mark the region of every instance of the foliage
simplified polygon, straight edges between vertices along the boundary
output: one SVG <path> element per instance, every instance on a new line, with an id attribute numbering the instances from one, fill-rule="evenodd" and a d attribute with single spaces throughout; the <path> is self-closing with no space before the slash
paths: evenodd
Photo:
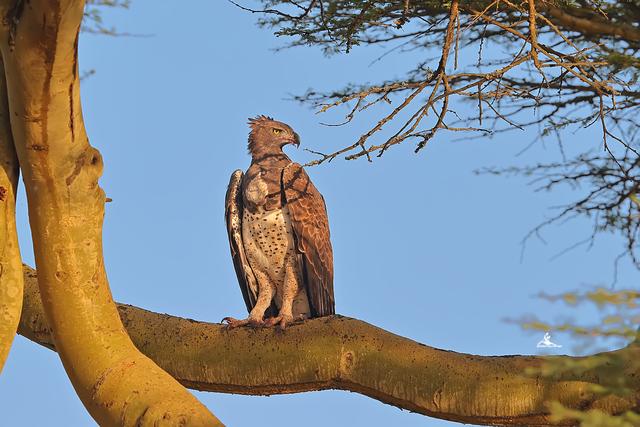
<path id="1" fill-rule="evenodd" d="M 581 427 L 632 427 L 640 425 L 640 415 L 631 411 L 627 411 L 619 415 L 609 415 L 602 411 L 595 409 L 586 411 L 570 410 L 557 402 L 551 405 L 551 410 L 553 414 L 552 421 L 559 422 L 565 420 L 575 420 L 579 421 Z"/>
<path id="2" fill-rule="evenodd" d="M 605 344 L 610 347 L 636 346 L 640 344 L 638 329 L 640 322 L 640 292 L 633 290 L 614 290 L 603 288 L 597 288 L 587 291 L 566 292 L 558 295 L 540 294 L 540 297 L 551 302 L 562 302 L 571 307 L 587 304 L 594 305 L 600 312 L 600 323 L 589 325 L 579 325 L 572 321 L 565 321 L 558 323 L 548 323 L 533 317 L 519 321 L 524 328 L 541 331 L 554 331 L 567 333 L 579 342 L 578 351 L 595 351 L 599 345 Z M 597 370 L 600 374 L 600 383 L 590 385 L 584 392 L 592 395 L 616 397 L 629 397 L 635 394 L 635 377 L 629 373 L 638 369 L 638 361 L 634 359 L 630 360 L 622 353 L 606 352 L 583 358 L 564 359 L 560 358 L 550 358 L 537 369 L 528 369 L 527 374 L 551 379 L 568 378 L 582 379 L 592 371 Z M 579 411 L 567 408 L 558 402 L 554 402 L 549 405 L 554 421 L 569 420 L 578 420 L 582 427 L 601 426 L 634 426 L 640 424 L 640 414 L 628 411 L 613 415 L 594 409 Z"/>
<path id="3" fill-rule="evenodd" d="M 96 34 L 113 36 L 126 35 L 125 33 L 120 33 L 113 27 L 109 27 L 105 26 L 103 18 L 103 11 L 108 8 L 115 8 L 128 9 L 131 3 L 131 0 L 87 0 L 85 5 L 84 18 L 82 26 L 82 31 L 84 32 Z"/>
<path id="4" fill-rule="evenodd" d="M 389 103 L 389 112 L 355 144 L 320 158 L 320 162 L 330 160 L 341 154 L 347 154 L 349 159 L 382 154 L 390 147 L 409 139 L 417 140 L 416 151 L 420 150 L 440 130 L 493 132 L 542 124 L 547 132 L 573 125 L 600 124 L 605 141 L 618 138 L 607 128 L 630 123 L 640 94 L 631 87 L 637 80 L 637 50 L 640 34 L 634 24 L 640 16 L 638 2 L 612 2 L 454 1 L 450 2 L 309 0 L 304 1 L 262 0 L 264 14 L 258 24 L 274 29 L 277 36 L 291 37 L 290 46 L 317 45 L 329 54 L 348 52 L 356 46 L 387 45 L 401 52 L 411 51 L 440 52 L 437 57 L 420 63 L 405 72 L 406 79 L 390 80 L 375 85 L 357 84 L 328 93 L 308 92 L 297 99 L 312 103 L 324 111 L 340 106 L 349 106 L 345 121 L 351 121 L 357 113 L 377 103 Z M 408 111 L 409 119 L 398 124 L 394 135 L 379 142 L 365 145 L 404 110 Z M 478 107 L 466 117 L 448 117 L 453 97 L 472 102 Z"/>
<path id="5" fill-rule="evenodd" d="M 591 151 L 570 159 L 549 163 L 541 163 L 525 167 L 487 168 L 476 172 L 482 174 L 509 175 L 519 175 L 530 178 L 529 184 L 537 191 L 552 191 L 562 186 L 570 188 L 576 199 L 555 208 L 556 213 L 528 233 L 523 241 L 523 245 L 531 237 L 536 236 L 543 240 L 541 232 L 546 226 L 561 221 L 584 217 L 592 220 L 592 230 L 588 237 L 574 245 L 570 249 L 583 245 L 593 246 L 598 233 L 617 233 L 625 239 L 625 248 L 618 258 L 628 255 L 636 266 L 640 269 L 640 261 L 637 253 L 640 210 L 640 201 L 636 194 L 639 190 L 640 179 L 639 172 L 640 158 L 634 150 L 627 149 L 621 156 L 616 157 Z"/>

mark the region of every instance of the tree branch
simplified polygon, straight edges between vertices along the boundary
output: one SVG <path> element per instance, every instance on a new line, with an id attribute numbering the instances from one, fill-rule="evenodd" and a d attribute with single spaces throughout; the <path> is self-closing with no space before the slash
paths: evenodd
<path id="1" fill-rule="evenodd" d="M 389 47 L 376 61 L 389 54 L 422 51 L 428 56 L 435 49 L 442 49 L 451 35 L 455 33 L 456 60 L 448 70 L 434 69 L 435 57 L 423 60 L 407 71 L 404 79 L 394 78 L 378 84 L 351 84 L 337 91 L 323 92 L 310 91 L 293 99 L 317 107 L 319 113 L 344 109 L 344 119 L 338 125 L 348 124 L 360 113 L 375 105 L 380 116 L 358 140 L 348 145 L 309 151 L 319 156 L 306 165 L 317 165 L 343 156 L 347 160 L 380 157 L 390 148 L 414 140 L 417 152 L 441 130 L 481 132 L 485 135 L 537 126 L 537 139 L 568 125 L 588 127 L 595 123 L 601 128 L 604 147 L 611 156 L 617 155 L 617 148 L 606 141 L 616 141 L 626 149 L 634 143 L 617 133 L 632 135 L 633 122 L 627 118 L 637 113 L 638 105 L 633 88 L 640 62 L 636 59 L 640 30 L 633 25 L 640 17 L 640 8 L 625 2 L 580 2 L 581 8 L 565 2 L 490 0 L 460 2 L 458 14 L 457 3 L 428 0 L 417 2 L 322 1 L 298 0 L 294 9 L 288 0 L 259 0 L 264 8 L 258 24 L 275 30 L 276 35 L 290 38 L 289 47 L 310 45 L 321 46 L 326 53 L 347 52 L 353 45 L 375 45 Z M 469 102 L 479 105 L 477 109 L 466 108 L 458 115 L 458 106 Z M 483 55 L 483 46 L 503 46 L 506 50 L 492 49 L 489 55 Z M 472 48 L 477 48 L 477 61 L 469 60 Z M 553 123 L 553 117 L 561 117 L 563 123 Z M 466 52 L 458 65 L 458 52 Z M 388 134 L 380 133 L 384 126 Z"/>
<path id="2" fill-rule="evenodd" d="M 599 16 L 592 14 L 587 18 L 578 17 L 561 8 L 547 4 L 541 8 L 548 13 L 552 20 L 565 28 L 597 39 L 608 36 L 635 43 L 640 42 L 640 30 L 632 26 L 621 23 L 612 26 L 612 22 L 604 20 Z"/>
<path id="3" fill-rule="evenodd" d="M 588 369 L 580 375 L 572 373 L 561 374 L 550 380 L 538 372 L 548 363 L 576 363 L 588 359 L 563 356 L 544 357 L 526 356 L 477 356 L 436 349 L 390 333 L 361 321 L 340 316 L 315 319 L 293 325 L 284 332 L 274 329 L 227 329 L 223 326 L 151 312 L 121 303 L 118 308 L 125 327 L 137 347 L 187 387 L 198 390 L 257 395 L 266 395 L 330 389 L 348 390 L 366 395 L 385 403 L 433 417 L 474 424 L 543 426 L 552 424 L 547 406 L 550 401 L 558 401 L 568 408 L 583 409 L 595 408 L 613 414 L 634 408 L 640 395 L 640 373 L 634 361 L 640 359 L 640 346 L 634 345 L 618 351 L 600 354 L 617 360 L 629 378 L 633 377 L 636 394 L 624 397 L 598 395 L 589 388 L 606 377 L 604 367 Z M 35 271 L 25 266 L 25 300 L 19 333 L 37 343 L 55 350 L 41 305 Z"/>
<path id="4" fill-rule="evenodd" d="M 15 152 L 13 138 L 11 132 L 6 83 L 3 64 L 0 59 L 0 372 L 2 369 L 15 335 L 20 315 L 23 297 L 23 279 L 20 252 L 18 244 L 15 215 L 15 204 L 19 172 L 18 160 Z"/>
<path id="5" fill-rule="evenodd" d="M 46 318 L 53 327 L 52 335 L 62 362 L 79 397 L 91 416 L 102 426 L 154 426 L 183 425 L 208 427 L 222 425 L 212 413 L 181 385 L 137 349 L 125 331 L 109 289 L 102 252 L 102 230 L 105 196 L 98 184 L 104 166 L 100 153 L 89 144 L 82 116 L 78 67 L 78 39 L 84 8 L 84 0 L 14 0 L 0 3 L 0 8 L 9 4 L 14 5 L 2 20 L 0 47 L 6 75 L 11 126 L 27 196 L 35 259 L 40 273 L 39 282 Z"/>

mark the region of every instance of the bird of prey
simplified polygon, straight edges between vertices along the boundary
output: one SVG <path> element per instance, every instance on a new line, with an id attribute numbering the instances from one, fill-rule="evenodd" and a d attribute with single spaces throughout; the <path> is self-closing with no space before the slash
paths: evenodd
<path id="1" fill-rule="evenodd" d="M 259 116 L 248 121 L 251 129 L 248 141 L 248 149 L 253 161 L 245 174 L 239 169 L 232 173 L 226 196 L 225 215 L 231 253 L 238 280 L 249 314 L 247 319 L 240 320 L 228 317 L 222 320 L 231 328 L 246 325 L 254 327 L 279 325 L 283 330 L 291 321 L 334 314 L 333 275 L 333 258 L 328 221 L 324 200 L 301 165 L 292 162 L 282 149 L 289 144 L 300 145 L 299 136 L 290 126 L 266 116 Z"/>

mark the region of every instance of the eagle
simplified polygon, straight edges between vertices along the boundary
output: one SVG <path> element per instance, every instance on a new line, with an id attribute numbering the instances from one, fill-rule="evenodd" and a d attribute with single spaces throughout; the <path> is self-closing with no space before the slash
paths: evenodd
<path id="1" fill-rule="evenodd" d="M 222 320 L 231 328 L 247 325 L 253 327 L 278 325 L 283 329 L 293 321 L 335 314 L 333 283 L 333 257 L 327 213 L 324 199 L 300 164 L 293 162 L 282 150 L 287 144 L 300 145 L 300 137 L 290 126 L 267 116 L 261 115 L 249 120 L 250 132 L 248 140 L 248 150 L 253 162 L 245 173 L 237 169 L 231 176 L 225 199 L 225 218 L 233 262 L 242 294 L 249 314 L 248 318 L 242 320 L 226 317 Z"/>

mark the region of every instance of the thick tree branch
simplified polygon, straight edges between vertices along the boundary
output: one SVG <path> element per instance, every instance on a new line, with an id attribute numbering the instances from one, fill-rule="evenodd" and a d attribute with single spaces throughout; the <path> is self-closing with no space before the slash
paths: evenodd
<path id="1" fill-rule="evenodd" d="M 2 369 L 15 335 L 20 315 L 23 296 L 23 279 L 20 253 L 17 236 L 15 217 L 15 204 L 19 171 L 18 160 L 15 152 L 13 138 L 11 132 L 6 83 L 2 62 L 0 59 L 0 372 Z"/>
<path id="2" fill-rule="evenodd" d="M 93 418 L 102 426 L 216 426 L 222 424 L 194 396 L 135 347 L 124 329 L 111 295 L 104 266 L 102 250 L 102 226 L 105 196 L 98 184 L 103 165 L 100 153 L 89 144 L 82 117 L 78 67 L 78 39 L 84 8 L 83 0 L 14 0 L 0 3 L 0 7 L 12 6 L 3 17 L 1 49 L 7 83 L 11 128 L 27 194 L 35 258 L 40 273 L 39 286 L 47 321 L 54 327 L 52 335 L 62 362 L 78 395 Z"/>
<path id="3" fill-rule="evenodd" d="M 316 319 L 293 325 L 283 332 L 273 329 L 226 329 L 222 326 L 152 312 L 121 304 L 118 308 L 127 331 L 138 348 L 186 386 L 198 390 L 257 395 L 336 389 L 354 391 L 401 408 L 438 418 L 468 423 L 494 425 L 551 425 L 546 404 L 556 400 L 570 408 L 597 408 L 609 413 L 617 413 L 634 408 L 640 396 L 640 373 L 635 362 L 640 356 L 640 346 L 633 345 L 618 351 L 602 354 L 624 367 L 622 375 L 634 376 L 636 394 L 624 397 L 598 395 L 589 388 L 605 380 L 607 366 L 585 370 L 581 375 L 566 373 L 550 379 L 534 372 L 549 363 L 578 362 L 586 358 L 518 356 L 478 356 L 435 349 L 390 333 L 361 321 L 339 316 Z M 39 344 L 55 350 L 41 306 L 34 270 L 25 266 L 25 300 L 19 333 Z"/>

